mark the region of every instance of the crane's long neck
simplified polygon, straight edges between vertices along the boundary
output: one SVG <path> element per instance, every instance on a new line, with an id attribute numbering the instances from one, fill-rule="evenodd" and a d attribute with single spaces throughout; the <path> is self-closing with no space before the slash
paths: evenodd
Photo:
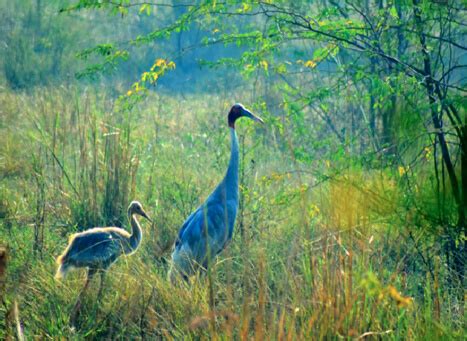
<path id="1" fill-rule="evenodd" d="M 223 182 L 225 186 L 226 194 L 227 199 L 238 199 L 238 184 L 239 162 L 239 147 L 237 135 L 235 129 L 232 127 L 230 127 L 231 143 L 231 154 L 229 163 L 227 171 Z"/>
<path id="2" fill-rule="evenodd" d="M 132 230 L 131 236 L 130 237 L 128 241 L 129 242 L 128 249 L 124 251 L 126 254 L 133 253 L 139 246 L 141 242 L 142 238 L 142 230 L 138 221 L 133 213 L 129 209 L 128 214 L 128 218 L 130 222 Z"/>

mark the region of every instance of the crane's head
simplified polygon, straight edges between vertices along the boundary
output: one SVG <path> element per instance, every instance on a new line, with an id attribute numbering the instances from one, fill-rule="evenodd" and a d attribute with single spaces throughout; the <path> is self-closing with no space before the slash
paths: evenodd
<path id="1" fill-rule="evenodd" d="M 228 121 L 229 127 L 234 128 L 235 128 L 235 122 L 238 118 L 243 117 L 247 117 L 255 121 L 262 123 L 264 123 L 264 121 L 259 117 L 255 115 L 245 108 L 242 104 L 238 103 L 236 103 L 231 109 L 228 115 Z"/>
<path id="2" fill-rule="evenodd" d="M 129 206 L 128 210 L 130 214 L 137 214 L 144 217 L 150 221 L 152 221 L 149 217 L 145 212 L 142 207 L 141 203 L 137 201 L 132 201 Z"/>

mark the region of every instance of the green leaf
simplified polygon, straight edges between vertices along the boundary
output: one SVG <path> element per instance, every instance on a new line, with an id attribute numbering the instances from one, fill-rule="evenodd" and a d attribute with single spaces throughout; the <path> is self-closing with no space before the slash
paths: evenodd
<path id="1" fill-rule="evenodd" d="M 144 12 L 149 16 L 151 12 L 151 5 L 149 4 L 143 4 L 140 6 L 139 13 L 140 14 Z"/>

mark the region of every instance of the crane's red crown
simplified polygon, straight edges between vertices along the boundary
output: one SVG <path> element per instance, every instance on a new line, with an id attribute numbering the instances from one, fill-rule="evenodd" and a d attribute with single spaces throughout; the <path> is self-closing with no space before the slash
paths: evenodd
<path id="1" fill-rule="evenodd" d="M 243 115 L 242 112 L 244 108 L 241 104 L 238 103 L 233 106 L 232 107 L 228 115 L 228 123 L 229 127 L 235 128 L 235 121 Z"/>
<path id="2" fill-rule="evenodd" d="M 240 103 L 236 103 L 231 109 L 228 115 L 228 123 L 229 127 L 234 128 L 235 128 L 235 122 L 238 118 L 243 117 L 243 116 L 248 117 L 256 121 L 263 123 L 262 119 L 253 114 L 248 110 Z"/>

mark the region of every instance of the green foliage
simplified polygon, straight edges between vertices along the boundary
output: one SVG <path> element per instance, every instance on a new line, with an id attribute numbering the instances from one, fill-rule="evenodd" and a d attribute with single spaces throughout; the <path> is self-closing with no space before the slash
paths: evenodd
<path id="1" fill-rule="evenodd" d="M 66 49 L 66 41 L 73 39 L 74 31 L 62 31 L 64 21 L 50 13 L 53 9 L 49 7 L 39 7 L 40 1 L 33 7 L 29 2 L 17 9 L 22 18 L 14 22 L 6 22 L 4 26 L 10 26 L 2 39 L 4 46 L 2 53 L 4 75 L 8 85 L 15 89 L 28 88 L 38 85 L 46 84 L 64 73 L 70 62 L 70 53 Z M 51 22 L 44 22 L 45 15 L 41 11 L 46 11 L 51 17 Z M 14 12 L 11 8 L 5 9 L 9 12 Z"/>
<path id="2" fill-rule="evenodd" d="M 84 77 L 95 78 L 97 74 L 104 73 L 109 73 L 113 71 L 117 70 L 118 65 L 123 61 L 127 61 L 129 56 L 129 52 L 124 50 L 117 50 L 110 44 L 100 44 L 95 47 L 83 50 L 77 54 L 77 57 L 83 60 L 87 60 L 94 54 L 99 55 L 104 57 L 103 63 L 90 65 L 83 70 L 76 73 L 76 77 L 79 79 Z"/>

